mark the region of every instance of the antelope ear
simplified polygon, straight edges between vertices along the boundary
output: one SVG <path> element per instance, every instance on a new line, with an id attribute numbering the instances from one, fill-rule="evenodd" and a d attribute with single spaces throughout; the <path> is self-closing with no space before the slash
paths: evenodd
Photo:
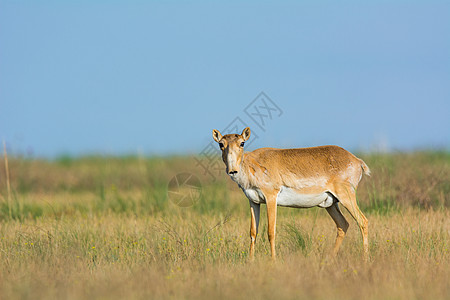
<path id="1" fill-rule="evenodd" d="M 249 139 L 251 132 L 249 127 L 246 127 L 242 132 L 242 134 L 241 134 L 244 139 L 244 141 L 247 141 Z"/>
<path id="2" fill-rule="evenodd" d="M 213 136 L 213 138 L 216 142 L 220 143 L 219 142 L 222 138 L 222 137 L 221 133 L 217 130 L 214 129 L 212 132 Z"/>

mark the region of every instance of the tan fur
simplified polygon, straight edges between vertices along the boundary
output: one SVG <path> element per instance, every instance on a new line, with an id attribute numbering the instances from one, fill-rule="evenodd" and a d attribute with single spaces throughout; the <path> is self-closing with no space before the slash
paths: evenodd
<path id="1" fill-rule="evenodd" d="M 251 220 L 250 231 L 251 243 L 249 253 L 250 257 L 253 258 L 254 256 L 254 249 L 257 233 L 257 229 L 255 217 L 255 213 L 253 208 L 251 206 Z"/>
<path id="2" fill-rule="evenodd" d="M 356 189 L 363 174 L 370 175 L 370 170 L 364 162 L 349 152 L 338 146 L 324 146 L 307 148 L 289 149 L 261 148 L 249 153 L 244 153 L 242 145 L 250 136 L 250 128 L 247 127 L 241 134 L 229 134 L 222 136 L 218 130 L 213 130 L 213 137 L 221 146 L 222 158 L 226 166 L 226 171 L 231 177 L 245 192 L 257 194 L 257 198 L 267 205 L 268 223 L 268 232 L 272 255 L 275 259 L 276 214 L 278 194 L 283 187 L 301 195 L 307 195 L 330 194 L 335 200 L 324 206 L 337 225 L 337 237 L 332 253 L 337 254 L 349 225 L 340 211 L 338 205 L 338 201 L 347 209 L 358 224 L 362 234 L 365 258 L 368 258 L 368 221 L 359 209 L 356 202 Z M 253 257 L 257 228 L 254 228 L 254 212 L 252 208 L 250 257 Z M 247 196 L 251 202 L 252 197 Z"/>

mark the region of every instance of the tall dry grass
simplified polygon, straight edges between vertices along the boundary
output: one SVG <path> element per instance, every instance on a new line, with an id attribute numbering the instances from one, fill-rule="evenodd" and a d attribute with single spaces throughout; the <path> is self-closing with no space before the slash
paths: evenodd
<path id="1" fill-rule="evenodd" d="M 263 208 L 254 264 L 248 262 L 249 226 L 248 202 L 234 184 L 224 177 L 214 181 L 203 175 L 190 158 L 111 158 L 94 157 L 78 159 L 65 158 L 54 161 L 10 159 L 12 207 L 7 207 L 5 182 L 1 165 L 0 189 L 2 197 L 0 204 L 0 299 L 65 299 L 96 298 L 107 299 L 178 298 L 295 299 L 447 299 L 450 294 L 449 242 L 450 238 L 449 204 L 450 178 L 449 153 L 426 153 L 375 155 L 363 157 L 373 171 L 373 177 L 364 179 L 358 191 L 359 202 L 370 222 L 370 244 L 371 258 L 368 263 L 363 263 L 361 239 L 355 221 L 344 211 L 351 226 L 337 259 L 328 258 L 336 234 L 335 225 L 324 209 L 315 208 L 307 210 L 279 208 L 277 247 L 279 258 L 274 264 L 269 260 L 265 212 Z M 180 208 L 166 199 L 167 183 L 175 173 L 191 170 L 200 177 L 203 187 L 202 197 L 192 207 Z"/>

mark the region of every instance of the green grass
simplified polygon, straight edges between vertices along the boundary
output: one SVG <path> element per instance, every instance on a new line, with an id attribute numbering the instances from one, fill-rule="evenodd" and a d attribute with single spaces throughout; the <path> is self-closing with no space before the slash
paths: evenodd
<path id="1" fill-rule="evenodd" d="M 446 299 L 450 292 L 449 237 L 450 175 L 450 154 L 443 152 L 408 153 L 361 155 L 374 174 L 363 179 L 358 189 L 358 203 L 369 220 L 371 260 L 363 263 L 361 239 L 357 225 L 343 208 L 350 227 L 337 259 L 331 259 L 328 255 L 333 246 L 336 234 L 335 224 L 323 208 L 301 209 L 279 208 L 277 222 L 277 251 L 280 257 L 276 263 L 270 262 L 265 205 L 261 210 L 261 223 L 256 245 L 256 262 L 248 263 L 249 230 L 250 220 L 248 202 L 240 189 L 227 176 L 220 176 L 215 180 L 203 174 L 192 158 L 186 157 L 86 157 L 82 158 L 62 157 L 54 161 L 10 159 L 11 184 L 13 192 L 9 207 L 5 183 L 0 176 L 0 299 L 146 299 L 151 298 L 286 299 Z M 191 207 L 179 207 L 167 198 L 168 182 L 179 172 L 190 172 L 198 176 L 202 185 L 202 195 Z M 5 169 L 0 162 L 0 172 Z"/>

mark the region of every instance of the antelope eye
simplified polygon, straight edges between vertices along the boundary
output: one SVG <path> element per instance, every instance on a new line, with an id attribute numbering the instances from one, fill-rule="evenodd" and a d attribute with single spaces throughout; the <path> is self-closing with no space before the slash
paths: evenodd
<path id="1" fill-rule="evenodd" d="M 222 148 L 224 147 L 223 143 L 219 143 L 219 147 Z"/>
<path id="2" fill-rule="evenodd" d="M 244 147 L 244 143 L 243 141 L 240 145 L 240 147 Z"/>

